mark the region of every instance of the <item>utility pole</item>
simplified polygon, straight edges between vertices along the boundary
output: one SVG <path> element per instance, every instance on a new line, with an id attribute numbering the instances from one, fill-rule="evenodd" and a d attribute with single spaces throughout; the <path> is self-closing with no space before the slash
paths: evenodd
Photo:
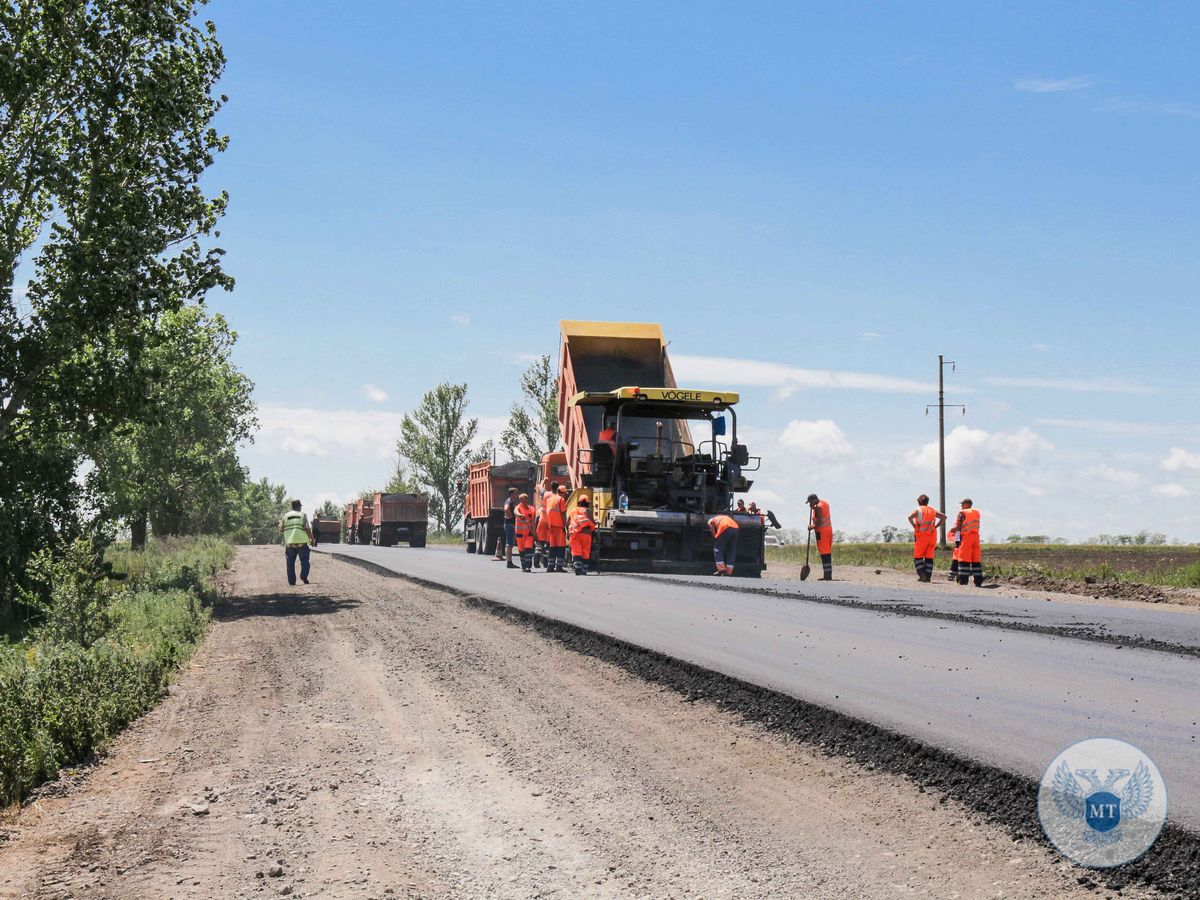
<path id="1" fill-rule="evenodd" d="M 954 372 L 956 362 L 945 360 L 943 355 L 939 354 L 938 359 L 938 401 L 936 405 L 938 409 L 939 451 L 939 495 L 940 511 L 947 516 L 946 503 L 945 455 L 945 410 L 947 406 L 954 408 L 961 408 L 964 416 L 966 411 L 965 404 L 946 404 L 944 397 L 944 369 L 948 364 Z M 947 548 L 947 543 L 945 519 L 939 527 L 940 547 Z M 926 406 L 926 416 L 934 405 L 930 404 Z"/>

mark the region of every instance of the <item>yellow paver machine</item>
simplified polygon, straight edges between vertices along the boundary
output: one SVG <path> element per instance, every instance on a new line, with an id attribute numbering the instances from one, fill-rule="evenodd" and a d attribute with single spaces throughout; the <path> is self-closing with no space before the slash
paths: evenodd
<path id="1" fill-rule="evenodd" d="M 593 554 L 603 571 L 620 571 L 706 574 L 713 571 L 712 539 L 707 520 L 719 513 L 731 514 L 740 527 L 735 573 L 740 576 L 759 577 L 765 568 L 764 545 L 765 524 L 759 515 L 733 515 L 734 494 L 750 490 L 746 473 L 758 470 L 759 462 L 738 439 L 735 392 L 681 388 L 675 383 L 661 327 L 657 324 L 562 321 L 559 384 L 559 417 L 574 489 L 571 506 L 583 495 L 589 495 L 597 525 Z"/>

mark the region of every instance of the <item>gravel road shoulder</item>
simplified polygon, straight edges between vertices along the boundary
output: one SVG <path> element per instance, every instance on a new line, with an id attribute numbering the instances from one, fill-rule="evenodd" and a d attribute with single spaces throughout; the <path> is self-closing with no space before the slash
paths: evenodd
<path id="1" fill-rule="evenodd" d="M 312 585 L 287 589 L 277 548 L 242 548 L 229 581 L 231 590 L 208 639 L 164 703 L 127 732 L 95 768 L 57 783 L 22 812 L 0 850 L 0 896 L 249 897 L 261 896 L 360 897 L 1096 897 L 1073 868 L 1039 844 L 1014 839 L 930 790 L 784 740 L 705 702 L 693 702 L 439 592 L 318 556 Z"/>

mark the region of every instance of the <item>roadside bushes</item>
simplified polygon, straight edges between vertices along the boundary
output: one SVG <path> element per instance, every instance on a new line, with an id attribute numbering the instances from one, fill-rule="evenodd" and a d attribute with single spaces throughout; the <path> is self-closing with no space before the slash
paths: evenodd
<path id="1" fill-rule="evenodd" d="M 36 786 L 55 776 L 61 767 L 83 760 L 162 697 L 175 670 L 188 659 L 205 632 L 209 617 L 207 603 L 213 596 L 212 576 L 229 562 L 233 547 L 215 538 L 178 539 L 137 554 L 119 550 L 108 555 L 116 580 L 93 578 L 94 568 L 75 568 L 85 560 L 86 548 L 69 548 L 39 570 L 48 580 L 43 622 L 22 643 L 0 647 L 0 806 L 20 801 Z M 80 609 L 96 612 L 100 627 L 89 623 L 78 629 Z M 59 603 L 75 613 L 62 613 L 56 608 Z"/>

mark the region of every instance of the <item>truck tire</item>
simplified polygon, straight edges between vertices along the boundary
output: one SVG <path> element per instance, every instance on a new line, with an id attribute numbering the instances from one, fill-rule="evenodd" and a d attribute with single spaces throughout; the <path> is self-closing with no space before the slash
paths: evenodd
<path id="1" fill-rule="evenodd" d="M 494 556 L 499 537 L 493 528 L 489 527 L 490 523 L 484 522 L 481 527 L 482 529 L 482 537 L 481 542 L 483 549 L 483 553 L 488 556 Z"/>
<path id="2" fill-rule="evenodd" d="M 372 530 L 370 540 L 370 544 L 374 546 L 380 546 L 380 530 L 376 528 Z"/>
<path id="3" fill-rule="evenodd" d="M 427 541 L 426 536 L 422 535 L 418 537 L 414 537 L 408 541 L 410 548 L 425 548 Z"/>

